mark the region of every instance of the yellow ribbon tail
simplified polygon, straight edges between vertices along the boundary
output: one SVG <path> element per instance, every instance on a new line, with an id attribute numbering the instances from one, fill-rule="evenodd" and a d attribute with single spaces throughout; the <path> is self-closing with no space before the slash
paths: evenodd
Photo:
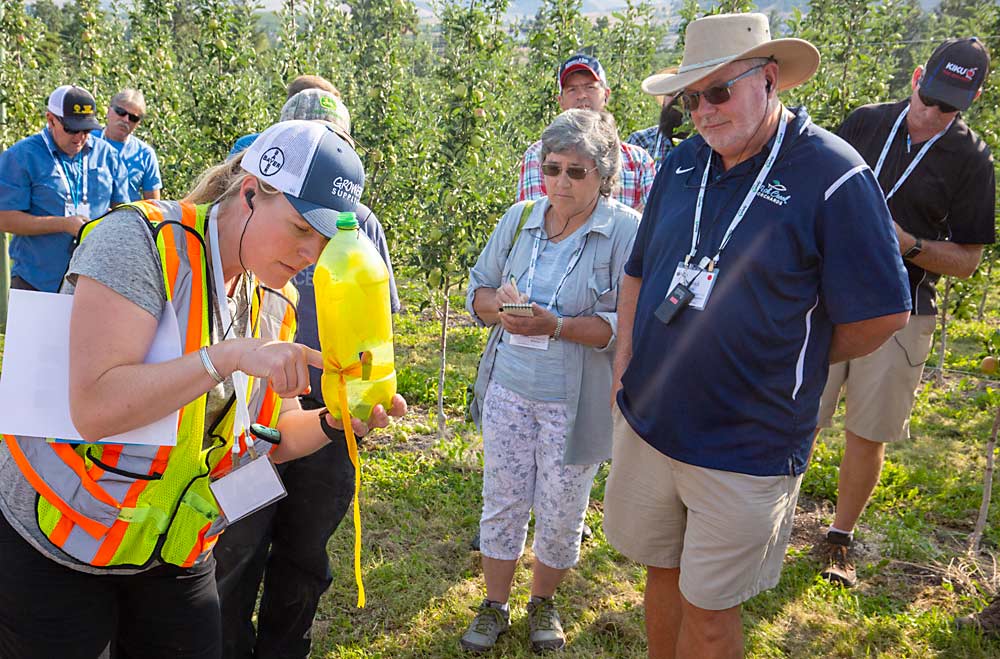
<path id="1" fill-rule="evenodd" d="M 342 374 L 339 379 L 338 394 L 341 419 L 343 423 L 349 456 L 355 469 L 355 481 L 353 499 L 353 520 L 355 533 L 354 556 L 354 567 L 355 577 L 358 589 L 358 608 L 365 608 L 366 600 L 361 567 L 361 541 L 362 537 L 359 498 L 361 482 L 361 470 L 360 459 L 356 439 L 353 432 L 348 404 L 346 381 Z"/>

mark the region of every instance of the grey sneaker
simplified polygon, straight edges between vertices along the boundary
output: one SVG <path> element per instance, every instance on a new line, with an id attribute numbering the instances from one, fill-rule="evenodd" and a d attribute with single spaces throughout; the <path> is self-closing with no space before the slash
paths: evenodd
<path id="1" fill-rule="evenodd" d="M 960 628 L 971 627 L 976 629 L 983 634 L 995 637 L 1000 636 L 1000 595 L 991 601 L 982 611 L 966 616 L 960 617 L 955 620 L 956 625 Z"/>
<path id="2" fill-rule="evenodd" d="M 529 624 L 529 637 L 533 651 L 538 652 L 561 649 L 565 644 L 566 640 L 557 609 L 552 598 L 544 598 L 532 597 L 528 604 L 527 609 Z"/>
<path id="3" fill-rule="evenodd" d="M 478 607 L 476 616 L 460 640 L 460 645 L 465 650 L 478 653 L 487 651 L 493 648 L 497 641 L 498 637 L 509 629 L 509 612 L 501 608 L 500 604 L 484 599 L 483 603 Z"/>

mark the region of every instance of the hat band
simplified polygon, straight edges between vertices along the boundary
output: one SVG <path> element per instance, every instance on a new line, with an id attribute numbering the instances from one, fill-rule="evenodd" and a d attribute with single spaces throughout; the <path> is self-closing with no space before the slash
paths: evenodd
<path id="1" fill-rule="evenodd" d="M 733 60 L 739 55 L 737 54 L 733 54 L 710 60 L 688 65 L 681 65 L 678 69 L 678 74 L 685 73 L 692 70 L 713 66 L 722 63 Z"/>

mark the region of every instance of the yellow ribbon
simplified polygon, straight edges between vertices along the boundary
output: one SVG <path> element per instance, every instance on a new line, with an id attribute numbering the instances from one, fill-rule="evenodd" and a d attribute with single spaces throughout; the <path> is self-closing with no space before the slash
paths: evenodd
<path id="1" fill-rule="evenodd" d="M 361 566 L 361 539 L 362 535 L 359 502 L 359 497 L 361 482 L 361 470 L 360 459 L 356 439 L 353 432 L 348 404 L 347 389 L 345 375 L 362 376 L 362 365 L 360 361 L 342 369 L 336 362 L 332 363 L 333 368 L 326 368 L 327 371 L 338 375 L 338 400 L 349 456 L 355 469 L 355 482 L 353 498 L 353 520 L 355 532 L 354 557 L 354 567 L 355 577 L 358 589 L 358 608 L 364 608 L 366 601 Z"/>

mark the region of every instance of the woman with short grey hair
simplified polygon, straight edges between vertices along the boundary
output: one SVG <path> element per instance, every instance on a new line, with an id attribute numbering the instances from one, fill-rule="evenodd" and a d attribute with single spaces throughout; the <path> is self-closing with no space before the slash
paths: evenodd
<path id="1" fill-rule="evenodd" d="M 611 365 L 617 320 L 617 290 L 638 227 L 639 213 L 610 197 L 619 177 L 620 147 L 613 120 L 607 114 L 575 109 L 564 112 L 542 133 L 542 169 L 547 197 L 514 205 L 499 222 L 471 273 L 466 306 L 479 324 L 493 327 L 477 375 L 472 413 L 484 436 L 484 476 L 480 544 L 487 595 L 460 643 L 467 651 L 488 651 L 509 627 L 508 601 L 516 565 L 523 552 L 531 512 L 535 515 L 533 580 L 528 610 L 530 644 L 535 651 L 561 648 L 566 640 L 553 597 L 560 580 L 579 561 L 581 534 L 593 480 L 600 463 L 611 456 Z"/>

